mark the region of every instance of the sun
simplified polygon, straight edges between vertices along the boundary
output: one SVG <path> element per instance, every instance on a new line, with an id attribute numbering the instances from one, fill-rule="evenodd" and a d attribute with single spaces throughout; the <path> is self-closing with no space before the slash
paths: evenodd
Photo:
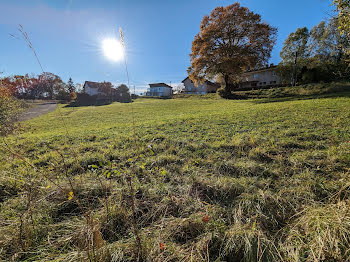
<path id="1" fill-rule="evenodd" d="M 124 57 L 124 49 L 121 43 L 117 40 L 113 38 L 107 38 L 102 41 L 102 49 L 104 54 L 106 58 L 114 62 L 116 62 L 121 61 Z"/>

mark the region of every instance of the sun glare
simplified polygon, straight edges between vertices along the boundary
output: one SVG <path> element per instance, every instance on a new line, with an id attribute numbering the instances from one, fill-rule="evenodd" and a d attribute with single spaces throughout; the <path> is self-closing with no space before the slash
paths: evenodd
<path id="1" fill-rule="evenodd" d="M 103 52 L 106 58 L 107 58 L 112 61 L 117 62 L 123 59 L 124 55 L 124 49 L 121 43 L 117 40 L 113 38 L 107 38 L 103 40 L 102 45 Z"/>

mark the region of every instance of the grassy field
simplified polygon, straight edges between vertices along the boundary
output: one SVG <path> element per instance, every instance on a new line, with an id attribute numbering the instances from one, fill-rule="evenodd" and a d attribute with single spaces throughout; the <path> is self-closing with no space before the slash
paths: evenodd
<path id="1" fill-rule="evenodd" d="M 350 92 L 338 96 L 296 100 L 274 100 L 262 99 L 233 101 L 201 96 L 168 100 L 138 99 L 132 104 L 115 103 L 105 106 L 73 107 L 61 106 L 55 111 L 22 124 L 22 131 L 2 141 L 0 151 L 0 258 L 6 261 L 248 261 L 350 261 L 350 247 Z M 132 108 L 134 112 L 135 127 L 133 123 Z"/>

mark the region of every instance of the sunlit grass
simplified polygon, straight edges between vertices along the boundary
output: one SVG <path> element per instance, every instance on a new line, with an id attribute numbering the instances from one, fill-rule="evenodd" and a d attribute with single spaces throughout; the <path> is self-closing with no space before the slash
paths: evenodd
<path id="1" fill-rule="evenodd" d="M 127 261 L 133 258 L 134 239 L 129 219 L 128 189 L 115 172 L 107 179 L 111 208 L 107 217 L 103 201 L 104 189 L 96 179 L 96 172 L 101 175 L 112 166 L 116 171 L 128 167 L 135 175 L 135 187 L 138 212 L 137 222 L 140 229 L 146 256 L 151 261 L 241 261 L 256 261 L 258 257 L 266 261 L 309 259 L 334 257 L 348 259 L 346 251 L 350 246 L 342 237 L 348 236 L 349 204 L 348 174 L 350 163 L 350 101 L 349 94 L 337 97 L 282 101 L 254 100 L 231 101 L 211 97 L 195 97 L 167 100 L 139 99 L 134 102 L 137 142 L 135 147 L 130 104 L 115 103 L 105 106 L 65 107 L 24 123 L 22 132 L 6 140 L 16 152 L 27 157 L 36 168 L 46 174 L 57 174 L 55 167 L 63 173 L 61 153 L 66 158 L 65 165 L 77 184 L 77 194 L 83 206 L 89 207 L 100 228 L 108 252 L 118 261 Z M 16 254 L 17 259 L 48 260 L 59 257 L 67 262 L 87 258 L 84 246 L 79 242 L 86 226 L 81 213 L 74 204 L 53 185 L 41 177 L 39 173 L 3 149 L 0 153 L 0 187 L 2 228 L 0 232 L 5 238 L 1 255 L 5 261 Z M 29 179 L 36 189 L 34 199 L 38 201 L 33 212 L 36 227 L 27 229 L 34 238 L 27 244 L 27 253 L 22 252 L 18 240 L 19 216 L 25 209 L 26 184 Z M 330 241 L 319 241 L 316 231 L 322 236 L 327 236 Z M 338 224 L 341 218 L 347 224 Z M 99 167 L 92 170 L 91 165 Z"/>

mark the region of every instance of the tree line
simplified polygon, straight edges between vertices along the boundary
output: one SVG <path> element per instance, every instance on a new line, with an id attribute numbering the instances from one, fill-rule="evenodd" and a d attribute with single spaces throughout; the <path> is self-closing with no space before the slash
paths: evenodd
<path id="1" fill-rule="evenodd" d="M 350 47 L 350 39 L 348 35 L 341 33 L 339 20 L 337 16 L 326 21 L 322 21 L 310 30 L 306 27 L 298 28 L 295 32 L 291 33 L 285 41 L 280 55 L 282 60 L 279 66 L 279 73 L 284 84 L 302 84 L 313 83 L 322 81 L 327 82 L 343 80 L 350 78 L 350 70 L 348 62 L 349 56 L 347 52 Z"/>
<path id="2" fill-rule="evenodd" d="M 71 79 L 66 83 L 58 76 L 52 73 L 45 72 L 36 76 L 27 74 L 25 75 L 20 75 L 8 76 L 0 78 L 1 88 L 2 92 L 8 92 L 11 96 L 22 99 L 53 99 L 69 101 L 70 100 L 74 100 L 76 97 L 76 86 Z"/>
<path id="3" fill-rule="evenodd" d="M 5 96 L 10 96 L 21 99 L 43 99 L 67 101 L 72 101 L 76 100 L 83 103 L 88 102 L 92 102 L 97 99 L 110 101 L 129 102 L 132 100 L 129 92 L 129 88 L 124 84 L 114 87 L 111 82 L 105 82 L 99 83 L 99 90 L 100 94 L 98 98 L 94 96 L 90 97 L 84 93 L 79 84 L 74 84 L 72 78 L 69 78 L 68 82 L 66 83 L 57 75 L 47 72 L 37 75 L 18 75 L 8 76 L 0 78 L 0 92 Z"/>

